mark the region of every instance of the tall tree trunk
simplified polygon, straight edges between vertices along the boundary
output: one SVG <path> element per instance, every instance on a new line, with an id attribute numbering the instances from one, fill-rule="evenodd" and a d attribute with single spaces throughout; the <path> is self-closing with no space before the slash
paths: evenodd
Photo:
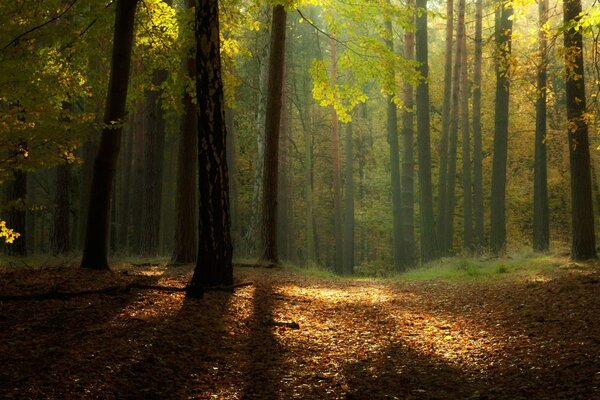
<path id="1" fill-rule="evenodd" d="M 473 200 L 471 172 L 471 148 L 469 116 L 469 81 L 468 83 L 466 32 L 463 32 L 461 43 L 462 50 L 461 87 L 461 112 L 462 146 L 462 160 L 463 200 L 463 245 L 466 250 L 470 252 L 473 250 Z"/>
<path id="2" fill-rule="evenodd" d="M 271 36 L 269 60 L 269 73 L 267 99 L 267 112 L 265 124 L 265 159 L 262 206 L 262 250 L 260 259 L 261 263 L 270 264 L 277 264 L 278 260 L 277 247 L 277 200 L 279 133 L 281 112 L 282 92 L 285 58 L 285 46 L 287 13 L 283 5 L 275 5 L 273 9 L 273 16 L 271 30 Z"/>
<path id="3" fill-rule="evenodd" d="M 71 199 L 71 188 L 72 178 L 71 165 L 67 163 L 63 163 L 56 167 L 56 182 L 54 218 L 53 230 L 51 240 L 52 250 L 54 254 L 64 254 L 71 251 L 70 229 Z"/>
<path id="4" fill-rule="evenodd" d="M 232 259 L 233 251 L 230 233 L 230 224 L 228 181 L 228 173 L 226 157 L 226 125 L 224 111 L 225 107 L 221 69 L 218 2 L 211 0 L 197 0 L 195 12 L 196 64 L 196 98 L 198 121 L 198 159 L 199 219 L 198 252 L 195 270 L 187 290 L 187 297 L 203 297 L 204 288 L 208 286 L 233 285 L 233 270 Z"/>
<path id="5" fill-rule="evenodd" d="M 538 34 L 539 46 L 539 63 L 537 71 L 537 85 L 536 116 L 535 151 L 534 177 L 533 222 L 533 247 L 535 251 L 547 251 L 549 248 L 549 213 L 547 179 L 547 166 L 546 145 L 547 123 L 547 93 L 546 89 L 547 85 L 547 65 L 548 61 L 547 46 L 547 40 L 545 30 L 545 25 L 548 19 L 548 0 L 538 0 L 539 16 L 539 30 Z"/>
<path id="6" fill-rule="evenodd" d="M 572 240 L 571 257 L 576 260 L 583 260 L 596 258 L 594 219 L 592 198 L 588 126 L 585 118 L 586 106 L 582 32 L 575 25 L 581 18 L 582 9 L 580 0 L 563 0 L 564 17 L 565 25 L 564 39 L 566 74 L 566 92 L 571 182 L 572 214 Z"/>
<path id="7" fill-rule="evenodd" d="M 409 82 L 405 82 L 403 88 L 403 96 L 404 108 L 402 114 L 402 139 L 403 147 L 401 189 L 401 213 L 403 244 L 405 259 L 405 266 L 414 266 L 416 253 L 415 249 L 414 226 L 414 108 L 414 104 L 413 87 Z M 404 58 L 410 60 L 414 59 L 414 52 L 415 40 L 413 31 L 407 30 L 404 35 Z M 410 0 L 406 3 L 410 13 L 414 5 L 414 0 Z"/>
<path id="8" fill-rule="evenodd" d="M 229 196 L 230 202 L 231 230 L 232 242 L 234 250 L 234 256 L 236 251 L 236 246 L 240 245 L 239 215 L 238 198 L 237 167 L 236 138 L 237 134 L 235 129 L 234 118 L 234 110 L 226 106 L 225 112 L 227 135 L 228 135 L 227 156 L 227 160 L 229 179 Z"/>
<path id="9" fill-rule="evenodd" d="M 127 255 L 129 248 L 130 209 L 131 192 L 130 188 L 133 181 L 132 177 L 133 143 L 133 120 L 129 117 L 129 121 L 124 139 L 125 150 L 121 158 L 122 164 L 122 171 L 121 175 L 119 203 L 118 209 L 119 213 L 118 218 L 118 236 L 117 250 Z"/>
<path id="10" fill-rule="evenodd" d="M 442 112 L 442 126 L 439 149 L 440 164 L 438 178 L 438 216 L 437 233 L 440 240 L 445 237 L 448 208 L 447 205 L 447 181 L 448 159 L 448 148 L 449 134 L 451 122 L 452 92 L 452 64 L 454 20 L 454 4 L 453 0 L 447 0 L 446 17 L 445 59 L 444 68 L 444 86 Z M 442 250 L 446 251 L 445 245 L 442 243 Z"/>
<path id="11" fill-rule="evenodd" d="M 122 125 L 125 115 L 133 39 L 133 30 L 137 0 L 117 0 L 112 63 L 110 81 L 104 121 L 106 126 L 102 132 L 98 154 L 95 160 L 88 213 L 85 244 L 81 265 L 86 268 L 99 269 L 108 269 L 108 244 L 110 205 L 116 166 L 121 142 L 122 130 Z"/>
<path id="12" fill-rule="evenodd" d="M 162 201 L 162 184 L 164 161 L 164 151 L 166 123 L 161 98 L 161 87 L 168 77 L 166 71 L 161 70 L 153 72 L 152 89 L 146 91 L 146 107 L 147 129 L 146 133 L 145 154 L 144 201 L 142 207 L 142 215 L 143 227 L 141 235 L 140 254 L 147 256 L 154 256 L 158 255 L 159 243 L 160 220 Z"/>
<path id="13" fill-rule="evenodd" d="M 483 9 L 482 0 L 476 0 L 474 59 L 473 76 L 473 198 L 474 220 L 474 236 L 475 246 L 479 252 L 484 244 L 484 214 L 483 191 L 483 155 L 482 142 L 481 119 L 482 51 L 482 19 Z"/>
<path id="14" fill-rule="evenodd" d="M 289 133 L 288 124 L 288 107 L 287 90 L 285 82 L 287 74 L 284 73 L 284 83 L 282 89 L 282 102 L 281 106 L 282 110 L 280 125 L 279 154 L 278 200 L 277 205 L 278 209 L 277 232 L 280 259 L 289 260 L 290 256 L 289 249 L 289 242 L 290 238 L 289 233 L 290 218 L 289 211 L 289 170 L 288 147 L 288 137 Z"/>
<path id="15" fill-rule="evenodd" d="M 142 207 L 139 206 L 144 202 L 145 155 L 146 139 L 146 120 L 144 117 L 146 110 L 145 105 L 143 100 L 138 100 L 136 104 L 133 118 L 134 122 L 133 155 L 133 174 L 131 212 L 131 221 L 132 233 L 130 251 L 135 254 L 140 254 L 141 236 L 145 225 L 142 219 Z M 134 74 L 139 74 L 143 73 L 143 69 L 142 65 L 139 61 L 134 64 Z"/>
<path id="16" fill-rule="evenodd" d="M 334 271 L 339 274 L 343 274 L 344 270 L 343 259 L 344 250 L 343 245 L 342 211 L 341 190 L 341 171 L 340 154 L 339 123 L 337 114 L 333 106 L 331 112 L 332 134 L 331 150 L 332 164 L 333 203 L 335 249 Z M 334 88 L 337 84 L 337 42 L 333 37 L 331 40 L 331 63 L 332 61 L 331 72 L 332 85 Z"/>
<path id="17" fill-rule="evenodd" d="M 268 27 L 265 32 L 261 32 L 260 43 L 257 56 L 257 60 L 259 64 L 259 87 L 256 114 L 256 154 L 254 168 L 252 197 L 250 218 L 245 233 L 245 243 L 249 254 L 254 254 L 259 244 L 257 240 L 257 231 L 260 230 L 263 184 L 264 180 L 265 144 L 265 126 L 267 111 L 267 100 L 269 65 L 269 61 L 270 30 Z M 264 24 L 269 27 L 270 10 L 270 6 L 263 6 L 265 20 Z"/>
<path id="18" fill-rule="evenodd" d="M 416 51 L 416 60 L 419 64 L 418 71 L 424 79 L 418 83 L 416 92 L 417 122 L 417 136 L 419 171 L 420 222 L 421 260 L 428 261 L 436 258 L 438 253 L 436 245 L 436 237 L 434 221 L 432 190 L 431 166 L 430 131 L 430 111 L 429 88 L 427 79 L 429 75 L 428 58 L 427 19 L 427 0 L 417 0 L 415 41 Z"/>
<path id="19" fill-rule="evenodd" d="M 508 138 L 510 65 L 511 51 L 512 21 L 513 7 L 508 3 L 502 2 L 496 12 L 496 25 L 495 29 L 496 43 L 496 99 L 493 164 L 492 169 L 491 220 L 490 244 L 492 252 L 497 253 L 505 249 L 506 241 L 506 222 L 505 211 L 507 156 Z"/>
<path id="20" fill-rule="evenodd" d="M 444 212 L 440 217 L 443 229 L 438 231 L 438 239 L 444 253 L 451 252 L 453 247 L 454 229 L 454 214 L 456 202 L 456 197 L 457 155 L 458 135 L 460 100 L 460 79 L 462 66 L 462 57 L 463 49 L 462 44 L 465 33 L 464 16 L 465 4 L 465 0 L 459 0 L 458 5 L 458 14 L 456 30 L 457 34 L 456 41 L 456 52 L 455 56 L 452 80 L 452 100 L 447 155 L 448 162 L 445 195 L 446 197 L 444 202 L 445 206 Z"/>
<path id="21" fill-rule="evenodd" d="M 180 123 L 180 135 L 178 155 L 176 201 L 176 216 L 174 246 L 172 262 L 177 264 L 194 263 L 197 253 L 197 237 L 198 221 L 197 196 L 198 146 L 197 125 L 198 127 L 196 108 L 191 94 L 186 89 L 183 94 L 183 101 L 184 111 Z M 184 66 L 187 76 L 190 80 L 194 80 L 196 59 L 193 55 L 189 55 L 184 62 Z M 186 0 L 186 7 L 190 9 L 194 7 L 195 0 Z"/>
<path id="22" fill-rule="evenodd" d="M 353 146 L 353 123 L 346 124 L 345 145 L 345 188 L 344 211 L 344 236 L 343 273 L 350 276 L 354 271 L 354 186 L 353 177 L 354 173 Z"/>
<path id="23" fill-rule="evenodd" d="M 401 272 L 404 268 L 406 263 L 403 245 L 403 235 L 401 213 L 401 192 L 399 146 L 398 133 L 397 107 L 394 101 L 394 95 L 388 93 L 387 98 L 387 138 L 390 149 L 390 169 L 393 230 L 393 247 L 394 267 L 397 272 Z M 390 51 L 394 53 L 393 32 L 393 28 L 391 20 L 386 18 L 385 22 L 386 40 L 386 44 Z M 395 71 L 393 66 L 390 70 L 385 72 L 390 86 L 388 89 L 395 87 Z"/>

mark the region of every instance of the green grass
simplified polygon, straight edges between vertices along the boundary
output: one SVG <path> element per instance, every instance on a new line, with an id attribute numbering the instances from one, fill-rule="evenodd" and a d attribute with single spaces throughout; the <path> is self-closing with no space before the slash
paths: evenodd
<path id="1" fill-rule="evenodd" d="M 421 268 L 413 269 L 395 278 L 403 281 L 424 280 L 491 280 L 508 279 L 546 274 L 556 271 L 560 266 L 568 263 L 568 259 L 558 255 L 552 254 L 519 253 L 497 258 L 472 258 L 462 257 L 444 258 L 427 264 Z"/>

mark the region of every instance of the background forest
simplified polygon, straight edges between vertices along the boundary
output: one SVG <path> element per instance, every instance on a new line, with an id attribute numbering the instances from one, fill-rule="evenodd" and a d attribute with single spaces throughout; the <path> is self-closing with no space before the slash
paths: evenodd
<path id="1" fill-rule="evenodd" d="M 270 43 L 286 40 L 278 151 L 277 222 L 278 258 L 286 263 L 322 267 L 341 273 L 386 275 L 444 255 L 501 253 L 534 246 L 536 250 L 565 249 L 580 229 L 593 251 L 573 252 L 576 258 L 594 257 L 593 220 L 572 228 L 569 133 L 584 122 L 588 129 L 594 220 L 600 211 L 598 118 L 600 81 L 600 8 L 590 0 L 583 1 L 583 12 L 564 24 L 562 4 L 551 0 L 503 2 L 453 0 L 428 2 L 359 0 L 303 1 L 288 4 L 284 39 L 271 35 L 272 3 L 256 1 L 225 0 L 220 3 L 221 54 L 225 89 L 230 201 L 234 258 L 255 260 L 260 254 L 261 208 L 265 177 L 265 125 L 268 109 Z M 2 234 L 8 243 L 2 245 L 9 256 L 78 253 L 83 247 L 92 174 L 109 82 L 115 2 L 52 1 L 1 2 L 0 63 L 0 167 Z M 197 147 L 194 129 L 193 1 L 143 0 L 137 6 L 126 120 L 112 195 L 110 249 L 112 256 L 170 257 L 174 263 L 192 263 L 196 257 Z M 575 105 L 585 105 L 580 117 L 568 116 L 568 82 L 585 83 L 585 100 L 576 96 Z M 565 47 L 564 32 L 583 38 L 583 72 L 577 70 L 578 46 Z M 589 151 L 576 135 L 572 151 Z"/>

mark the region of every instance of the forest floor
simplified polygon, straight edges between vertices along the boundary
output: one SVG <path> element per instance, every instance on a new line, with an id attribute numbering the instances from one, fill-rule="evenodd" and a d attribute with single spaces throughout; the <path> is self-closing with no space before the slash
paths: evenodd
<path id="1" fill-rule="evenodd" d="M 72 267 L 0 267 L 0 343 L 0 398 L 61 399 L 399 399 L 600 399 L 600 269 L 597 265 L 566 263 L 545 272 L 527 276 L 508 274 L 500 280 L 440 280 L 408 281 L 345 279 L 311 276 L 286 269 L 235 268 L 235 282 L 254 282 L 231 293 L 213 292 L 198 300 L 185 299 L 183 293 L 137 288 L 119 290 L 134 282 L 183 288 L 191 276 L 192 266 L 175 267 L 118 265 L 110 272 L 83 271 Z M 54 299 L 10 299 L 6 296 L 45 293 L 62 294 Z M 108 293 L 69 296 L 64 293 L 117 287 Z"/>

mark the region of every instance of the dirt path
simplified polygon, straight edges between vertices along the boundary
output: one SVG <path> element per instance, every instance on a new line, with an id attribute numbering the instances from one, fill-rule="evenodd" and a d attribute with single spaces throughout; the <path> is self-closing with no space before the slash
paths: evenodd
<path id="1" fill-rule="evenodd" d="M 236 281 L 253 281 L 255 285 L 238 289 L 234 294 L 212 293 L 202 300 L 184 300 L 183 294 L 145 290 L 53 300 L 0 303 L 0 398 L 61 399 L 170 399 L 317 399 L 600 399 L 600 275 L 594 269 L 572 270 L 525 282 L 477 283 L 421 282 L 395 283 L 379 281 L 335 280 L 301 276 L 287 271 L 243 268 L 236 270 Z M 130 283 L 145 273 L 144 282 L 183 287 L 191 271 L 186 266 L 169 270 L 147 267 L 128 268 L 128 273 L 100 273 L 63 268 L 32 271 L 0 270 L 0 295 L 44 292 L 55 288 L 66 291 L 95 289 Z"/>

